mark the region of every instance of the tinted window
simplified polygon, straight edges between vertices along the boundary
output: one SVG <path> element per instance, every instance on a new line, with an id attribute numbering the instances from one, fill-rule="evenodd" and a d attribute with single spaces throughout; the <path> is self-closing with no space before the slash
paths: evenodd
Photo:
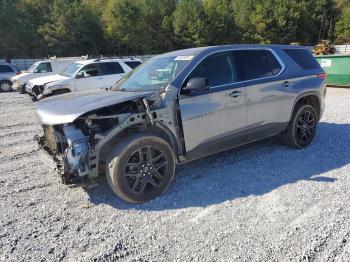
<path id="1" fill-rule="evenodd" d="M 187 64 L 191 61 L 192 57 L 190 56 L 158 56 L 150 59 L 145 63 L 136 68 L 129 74 L 125 76 L 122 80 L 118 81 L 116 85 L 112 90 L 139 91 L 154 90 L 158 90 L 163 87 L 164 87 L 172 81 Z"/>
<path id="2" fill-rule="evenodd" d="M 281 70 L 281 66 L 277 60 L 271 52 L 267 50 L 245 50 L 243 51 L 234 51 L 234 52 L 239 60 L 241 65 L 243 66 L 244 74 L 244 79 L 249 80 L 267 77 L 273 76 L 278 74 Z"/>
<path id="3" fill-rule="evenodd" d="M 93 63 L 95 64 L 91 64 L 87 65 L 80 70 L 79 73 L 83 73 L 84 77 L 91 77 L 98 76 L 102 75 L 101 70 L 101 65 L 97 63 Z"/>
<path id="4" fill-rule="evenodd" d="M 284 49 L 284 50 L 289 56 L 291 58 L 301 67 L 306 70 L 314 69 L 318 69 L 321 67 L 320 66 L 316 60 L 312 55 L 311 52 L 306 49 Z"/>
<path id="5" fill-rule="evenodd" d="M 194 70 L 190 75 L 188 79 L 195 78 L 206 78 L 210 87 L 214 87 L 217 86 L 231 83 L 237 81 L 237 72 L 235 64 L 233 61 L 232 56 L 230 52 L 222 52 L 224 53 L 215 54 L 211 55 L 203 60 Z"/>
<path id="6" fill-rule="evenodd" d="M 82 66 L 83 68 L 83 64 L 75 63 L 73 63 L 69 65 L 62 73 L 63 76 L 72 77 Z"/>
<path id="7" fill-rule="evenodd" d="M 127 64 L 130 68 L 132 68 L 133 69 L 140 65 L 142 63 L 138 61 L 128 61 L 123 63 Z"/>
<path id="8" fill-rule="evenodd" d="M 106 62 L 101 64 L 102 68 L 103 75 L 119 74 L 124 73 L 124 71 L 120 64 L 117 62 Z"/>
<path id="9" fill-rule="evenodd" d="M 13 73 L 14 71 L 10 66 L 4 65 L 0 65 L 0 73 L 9 73 L 9 72 Z"/>
<path id="10" fill-rule="evenodd" d="M 43 73 L 52 72 L 51 62 L 50 64 L 50 62 L 43 62 L 45 63 L 40 63 L 36 69 L 35 72 L 38 73 Z"/>

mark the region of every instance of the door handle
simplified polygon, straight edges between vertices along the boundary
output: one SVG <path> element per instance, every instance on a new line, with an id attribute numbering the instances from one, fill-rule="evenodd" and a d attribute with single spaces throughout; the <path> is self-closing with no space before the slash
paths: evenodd
<path id="1" fill-rule="evenodd" d="M 238 97 L 242 95 L 242 91 L 234 91 L 230 93 L 229 96 L 234 98 Z"/>
<path id="2" fill-rule="evenodd" d="M 288 87 L 293 84 L 293 82 L 287 81 L 286 81 L 282 84 L 284 87 Z"/>

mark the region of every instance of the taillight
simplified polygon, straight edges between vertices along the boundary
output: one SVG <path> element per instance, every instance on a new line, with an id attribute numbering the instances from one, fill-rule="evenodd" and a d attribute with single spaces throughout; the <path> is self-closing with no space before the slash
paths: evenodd
<path id="1" fill-rule="evenodd" d="M 318 77 L 324 80 L 328 79 L 327 78 L 327 74 L 325 73 L 321 73 L 317 75 Z"/>

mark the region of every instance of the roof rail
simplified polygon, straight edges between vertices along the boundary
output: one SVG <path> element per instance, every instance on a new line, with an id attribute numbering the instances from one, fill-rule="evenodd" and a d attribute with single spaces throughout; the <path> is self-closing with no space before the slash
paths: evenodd
<path id="1" fill-rule="evenodd" d="M 94 62 L 105 60 L 119 59 L 123 59 L 120 57 L 102 57 L 100 58 L 94 59 Z"/>
<path id="2" fill-rule="evenodd" d="M 81 60 L 86 60 L 90 57 L 87 55 L 83 56 L 77 57 L 62 57 L 52 56 L 47 59 L 54 60 L 74 60 L 72 59 Z"/>

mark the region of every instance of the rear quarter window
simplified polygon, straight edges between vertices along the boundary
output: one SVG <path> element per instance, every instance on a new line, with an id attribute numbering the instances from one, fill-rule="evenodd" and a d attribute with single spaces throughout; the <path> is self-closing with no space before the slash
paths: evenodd
<path id="1" fill-rule="evenodd" d="M 142 63 L 138 61 L 127 61 L 123 63 L 125 63 L 125 64 L 129 66 L 129 67 L 133 69 L 140 65 Z"/>
<path id="2" fill-rule="evenodd" d="M 305 49 L 284 49 L 284 50 L 290 58 L 294 60 L 299 66 L 305 70 L 318 69 L 320 69 L 320 65 L 319 64 L 313 56 L 309 50 Z"/>
<path id="3" fill-rule="evenodd" d="M 270 51 L 266 50 L 242 50 L 240 51 L 236 51 L 235 55 L 243 67 L 244 80 L 250 80 L 268 77 L 274 76 L 278 74 L 282 69 L 281 65 Z"/>

